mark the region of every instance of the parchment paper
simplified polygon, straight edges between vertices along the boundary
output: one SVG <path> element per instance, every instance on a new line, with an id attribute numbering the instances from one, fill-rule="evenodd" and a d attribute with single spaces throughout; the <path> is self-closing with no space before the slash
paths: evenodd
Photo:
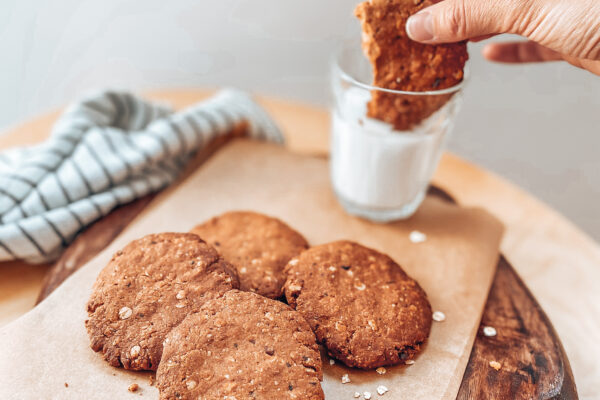
<path id="1" fill-rule="evenodd" d="M 312 245 L 339 239 L 352 239 L 389 254 L 411 275 L 418 280 L 427 293 L 434 309 L 445 312 L 446 322 L 434 322 L 429 341 L 414 365 L 389 368 L 384 376 L 372 371 L 351 370 L 336 363 L 332 367 L 324 356 L 324 388 L 327 399 L 352 399 L 355 392 L 371 392 L 374 400 L 381 397 L 376 394 L 377 385 L 385 385 L 389 390 L 381 399 L 454 399 L 457 394 L 497 262 L 502 225 L 482 209 L 466 209 L 428 197 L 414 217 L 406 221 L 384 225 L 371 223 L 345 214 L 331 193 L 327 160 L 294 155 L 273 145 L 237 140 L 218 152 L 199 170 L 174 191 L 158 199 L 158 203 L 145 212 L 108 248 L 75 274 L 36 308 L 0 331 L 0 399 L 97 399 L 158 398 L 158 390 L 149 384 L 150 373 L 137 373 L 111 367 L 90 349 L 84 321 L 87 317 L 85 307 L 93 282 L 112 254 L 131 240 L 152 232 L 188 230 L 197 223 L 222 212 L 235 209 L 255 210 L 279 217 L 304 234 Z M 427 241 L 416 244 L 409 241 L 409 233 L 415 229 L 427 233 Z M 137 393 L 130 393 L 127 388 L 134 382 L 141 386 Z M 342 385 L 340 376 L 348 374 L 352 382 Z"/>

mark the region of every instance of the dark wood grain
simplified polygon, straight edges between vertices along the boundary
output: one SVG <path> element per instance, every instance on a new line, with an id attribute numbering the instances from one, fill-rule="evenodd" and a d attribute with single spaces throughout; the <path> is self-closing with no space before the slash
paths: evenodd
<path id="1" fill-rule="evenodd" d="M 151 194 L 116 209 L 102 219 L 93 224 L 89 227 L 73 241 L 58 260 L 54 263 L 46 274 L 42 283 L 42 288 L 35 304 L 39 303 L 48 296 L 70 276 L 110 244 L 129 224 L 154 198 L 156 194 Z"/>
<path id="2" fill-rule="evenodd" d="M 498 267 L 486 304 L 478 332 L 462 382 L 457 399 L 577 399 L 577 393 L 569 362 L 561 343 L 551 323 L 526 286 L 505 258 L 501 257 Z M 485 326 L 495 327 L 498 335 L 488 338 L 482 333 Z M 499 371 L 489 365 L 492 360 L 501 364 Z"/>
<path id="3" fill-rule="evenodd" d="M 506 259 L 501 256 L 474 345 L 459 391 L 457 399 L 577 399 L 577 392 L 568 359 L 552 325 L 532 295 Z M 92 225 L 89 229 L 82 233 L 49 271 L 38 300 L 40 302 L 68 277 L 109 244 L 152 201 L 152 195 L 115 210 L 108 216 Z M 188 169 L 188 174 L 199 165 L 227 140 L 223 140 L 201 154 Z M 455 201 L 447 193 L 437 188 L 431 188 L 430 193 L 451 202 Z M 482 332 L 484 326 L 493 326 L 499 333 L 494 337 L 485 337 Z M 490 361 L 499 362 L 502 366 L 499 371 L 489 365 Z"/>

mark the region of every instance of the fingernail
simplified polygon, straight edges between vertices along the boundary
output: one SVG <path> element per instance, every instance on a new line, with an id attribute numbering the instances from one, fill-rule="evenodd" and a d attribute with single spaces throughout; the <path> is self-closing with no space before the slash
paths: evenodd
<path id="1" fill-rule="evenodd" d="M 432 14 L 426 11 L 422 11 L 410 17 L 407 22 L 406 26 L 406 30 L 408 35 L 412 40 L 419 41 L 429 41 L 434 39 L 433 26 L 433 19 Z"/>

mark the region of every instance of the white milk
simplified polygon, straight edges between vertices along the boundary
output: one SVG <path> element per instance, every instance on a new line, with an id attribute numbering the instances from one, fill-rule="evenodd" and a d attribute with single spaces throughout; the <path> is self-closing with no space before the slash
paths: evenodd
<path id="1" fill-rule="evenodd" d="M 331 177 L 334 189 L 341 202 L 349 212 L 377 221 L 387 221 L 410 216 L 418 207 L 423 199 L 429 182 L 437 166 L 444 144 L 445 134 L 450 125 L 447 107 L 453 107 L 454 99 L 414 130 L 409 132 L 394 131 L 392 125 L 366 117 L 366 105 L 370 98 L 370 93 L 362 88 L 349 88 L 339 95 L 337 106 L 332 115 Z"/>

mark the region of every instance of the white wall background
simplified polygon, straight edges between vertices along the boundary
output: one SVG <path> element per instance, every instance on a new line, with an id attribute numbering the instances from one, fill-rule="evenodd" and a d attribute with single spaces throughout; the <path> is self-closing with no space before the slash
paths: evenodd
<path id="1" fill-rule="evenodd" d="M 355 30 L 357 26 L 351 15 L 356 0 L 185 0 L 167 2 L 163 0 L 1 0 L 0 8 L 0 128 L 7 127 L 34 115 L 60 106 L 89 90 L 108 86 L 141 90 L 157 88 L 231 85 L 258 92 L 323 104 L 327 102 L 327 62 L 335 43 Z M 600 78 L 563 64 L 516 66 L 492 65 L 479 57 L 480 45 L 471 45 L 471 81 L 465 93 L 465 103 L 450 145 L 452 150 L 507 177 L 557 208 L 596 238 L 600 240 L 600 206 Z"/>

